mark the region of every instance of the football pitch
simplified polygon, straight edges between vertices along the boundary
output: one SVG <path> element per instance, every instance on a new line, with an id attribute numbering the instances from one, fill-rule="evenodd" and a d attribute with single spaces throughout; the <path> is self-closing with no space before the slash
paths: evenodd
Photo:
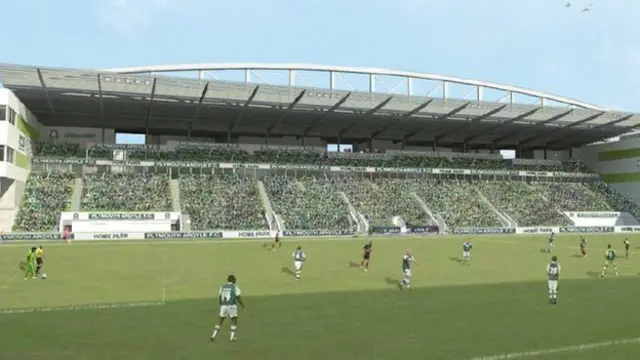
<path id="1" fill-rule="evenodd" d="M 176 360 L 180 359 L 277 360 L 404 359 L 465 360 L 534 359 L 624 360 L 640 358 L 640 328 L 635 304 L 640 298 L 640 258 L 624 259 L 623 235 L 587 235 L 589 258 L 578 257 L 578 235 L 558 235 L 555 252 L 562 266 L 557 305 L 549 305 L 545 269 L 551 254 L 540 252 L 546 245 L 546 236 L 474 236 L 472 266 L 460 265 L 461 246 L 466 237 L 451 236 L 336 239 L 317 238 L 313 239 L 285 238 L 283 247 L 272 253 L 263 246 L 271 240 L 259 240 L 45 243 L 47 280 L 24 280 L 19 265 L 31 243 L 0 245 L 0 360 L 90 360 L 123 359 Z M 240 312 L 236 343 L 228 342 L 229 322 L 225 323 L 216 343 L 207 341 L 218 319 L 217 290 L 231 272 L 236 275 L 247 307 Z M 410 248 L 421 266 L 413 266 L 412 290 L 399 291 L 397 284 L 401 277 L 401 256 Z M 606 245 L 610 243 L 618 251 L 620 276 L 600 277 Z M 299 282 L 292 275 L 292 251 L 301 244 L 308 257 Z M 373 240 L 373 252 L 369 273 L 358 269 L 365 241 Z M 634 245 L 640 238 L 628 237 Z"/>

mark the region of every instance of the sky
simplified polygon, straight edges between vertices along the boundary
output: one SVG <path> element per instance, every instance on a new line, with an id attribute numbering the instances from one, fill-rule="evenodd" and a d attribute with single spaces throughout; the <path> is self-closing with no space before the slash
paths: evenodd
<path id="1" fill-rule="evenodd" d="M 21 0 L 2 3 L 3 19 L 0 29 L 3 36 L 0 62 L 78 68 L 102 68 L 170 64 L 230 62 L 289 62 L 374 67 L 440 74 L 484 80 L 536 89 L 619 110 L 640 112 L 640 33 L 636 24 L 640 17 L 640 0 L 571 0 L 572 6 L 567 8 L 565 0 L 300 0 L 238 0 L 232 1 L 210 0 Z M 591 12 L 580 11 L 590 3 L 594 4 Z"/>

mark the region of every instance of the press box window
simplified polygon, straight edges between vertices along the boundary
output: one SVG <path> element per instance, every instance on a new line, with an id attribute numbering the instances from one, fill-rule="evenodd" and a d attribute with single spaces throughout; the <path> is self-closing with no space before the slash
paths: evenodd
<path id="1" fill-rule="evenodd" d="M 13 125 L 15 125 L 16 119 L 16 114 L 14 110 L 10 108 L 9 107 L 8 116 L 8 121 Z"/>
<path id="2" fill-rule="evenodd" d="M 7 163 L 14 163 L 15 157 L 15 150 L 10 147 L 6 147 L 6 156 L 5 158 Z"/>
<path id="3" fill-rule="evenodd" d="M 4 105 L 0 105 L 0 121 L 5 121 L 7 117 L 6 111 L 7 113 L 7 107 Z"/>
<path id="4" fill-rule="evenodd" d="M 5 157 L 5 147 L 4 145 L 0 145 L 0 161 L 4 161 Z"/>

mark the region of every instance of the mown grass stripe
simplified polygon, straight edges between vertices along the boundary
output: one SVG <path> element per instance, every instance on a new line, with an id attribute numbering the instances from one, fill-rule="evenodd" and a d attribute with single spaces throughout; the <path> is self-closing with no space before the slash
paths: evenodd
<path id="1" fill-rule="evenodd" d="M 610 161 L 626 159 L 640 157 L 640 148 L 627 148 L 629 149 L 624 149 L 608 151 L 600 152 L 597 155 L 598 161 Z"/>
<path id="2" fill-rule="evenodd" d="M 601 176 L 603 181 L 607 183 L 621 183 L 636 182 L 640 182 L 640 172 L 631 172 L 627 173 L 620 173 L 602 174 Z"/>

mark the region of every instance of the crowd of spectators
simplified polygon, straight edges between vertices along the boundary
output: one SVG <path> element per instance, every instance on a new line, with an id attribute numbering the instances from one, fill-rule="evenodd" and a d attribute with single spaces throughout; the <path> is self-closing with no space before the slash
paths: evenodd
<path id="1" fill-rule="evenodd" d="M 611 187 L 605 183 L 601 182 L 595 183 L 590 183 L 586 185 L 595 192 L 603 195 L 606 199 L 611 209 L 622 212 L 626 212 L 630 214 L 639 221 L 640 219 L 640 206 L 636 202 L 629 198 L 624 196 Z"/>
<path id="2" fill-rule="evenodd" d="M 467 181 L 449 180 L 430 180 L 426 179 L 421 181 L 413 181 L 412 186 L 417 194 L 422 198 L 432 212 L 440 215 L 448 226 L 453 228 L 476 227 L 500 227 L 504 226 L 499 220 L 495 213 L 481 197 L 478 192 L 476 183 Z"/>
<path id="3" fill-rule="evenodd" d="M 560 226 L 569 225 L 569 221 L 561 212 L 554 199 L 546 198 L 543 193 L 525 182 L 519 181 L 491 181 L 478 183 L 478 187 L 486 198 L 490 199 L 491 203 L 500 211 L 507 214 L 513 218 L 519 226 L 538 226 L 543 225 L 552 226 Z"/>
<path id="4" fill-rule="evenodd" d="M 556 208 L 562 211 L 611 211 L 613 210 L 609 204 L 605 195 L 599 192 L 594 191 L 588 187 L 581 183 L 538 183 L 532 185 L 535 189 L 539 191 L 544 198 L 551 199 Z"/>
<path id="5" fill-rule="evenodd" d="M 73 191 L 74 177 L 71 173 L 47 172 L 43 173 L 32 173 L 27 180 L 21 205 L 13 225 L 13 231 L 20 232 L 44 232 L 57 231 L 59 220 L 60 212 L 67 210 L 70 204 Z"/>
<path id="6" fill-rule="evenodd" d="M 159 211 L 168 211 L 172 209 L 168 175 L 141 173 L 110 173 L 89 174 L 85 176 L 81 207 L 82 211 L 140 211 L 144 212 Z"/>
<path id="7" fill-rule="evenodd" d="M 347 204 L 332 185 L 323 178 L 309 177 L 295 178 L 273 175 L 262 178 L 274 211 L 283 218 L 287 230 L 331 230 L 348 229 L 356 226 L 350 216 Z"/>
<path id="8" fill-rule="evenodd" d="M 268 227 L 263 207 L 255 178 L 248 177 L 227 173 L 222 174 L 196 175 L 181 176 L 180 181 L 180 196 L 182 211 L 190 215 L 192 230 L 262 230 Z"/>
<path id="9" fill-rule="evenodd" d="M 640 206 L 603 183 L 545 182 L 458 180 L 425 177 L 379 178 L 344 176 L 330 176 L 320 173 L 294 179 L 280 175 L 261 175 L 275 212 L 282 216 L 288 229 L 341 229 L 354 227 L 346 202 L 338 192 L 344 192 L 354 208 L 368 218 L 372 226 L 394 226 L 394 216 L 402 218 L 406 224 L 419 226 L 433 222 L 412 194 L 416 193 L 434 213 L 439 214 L 450 227 L 498 227 L 504 225 L 491 206 L 514 219 L 520 226 L 569 225 L 562 211 L 625 211 L 640 219 Z M 583 163 L 571 161 L 557 162 L 510 160 L 488 156 L 456 156 L 444 153 L 390 152 L 327 152 L 318 147 L 286 146 L 265 146 L 251 152 L 234 145 L 188 145 L 182 144 L 169 151 L 155 147 L 127 149 L 124 159 L 135 160 L 262 163 L 400 168 L 498 169 L 528 171 L 589 172 Z M 265 229 L 267 225 L 255 178 L 226 174 L 182 176 L 180 182 L 182 211 L 191 215 L 193 230 L 226 229 Z M 142 173 L 110 173 L 86 174 L 81 205 L 81 211 L 170 211 L 172 207 L 168 176 Z M 27 182 L 23 204 L 14 223 L 14 229 L 25 231 L 45 231 L 56 227 L 58 214 L 68 206 L 73 188 L 73 175 L 58 173 L 33 173 Z M 34 147 L 35 156 L 59 158 L 85 157 L 87 152 L 76 144 L 53 142 L 35 142 Z M 90 158 L 111 159 L 115 153 L 113 149 L 91 148 L 87 151 Z"/>

